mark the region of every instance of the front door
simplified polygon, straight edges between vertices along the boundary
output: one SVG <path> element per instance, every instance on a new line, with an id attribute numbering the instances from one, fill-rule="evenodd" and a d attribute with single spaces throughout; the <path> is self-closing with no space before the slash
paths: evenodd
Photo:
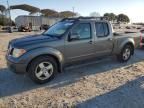
<path id="1" fill-rule="evenodd" d="M 83 60 L 90 58 L 93 56 L 94 56 L 94 43 L 93 45 L 91 41 L 93 40 L 92 36 L 93 38 L 92 33 L 91 27 L 92 28 L 90 23 L 80 23 L 76 25 L 72 28 L 72 29 L 68 37 L 69 37 L 68 41 L 66 41 L 65 47 L 65 51 L 66 61 L 69 62 Z"/>

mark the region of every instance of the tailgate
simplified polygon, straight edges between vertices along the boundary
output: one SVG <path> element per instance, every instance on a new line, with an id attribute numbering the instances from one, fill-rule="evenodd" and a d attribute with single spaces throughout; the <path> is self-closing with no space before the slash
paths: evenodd
<path id="1" fill-rule="evenodd" d="M 135 33 L 131 34 L 135 42 L 135 46 L 136 48 L 140 46 L 141 38 L 141 33 Z"/>

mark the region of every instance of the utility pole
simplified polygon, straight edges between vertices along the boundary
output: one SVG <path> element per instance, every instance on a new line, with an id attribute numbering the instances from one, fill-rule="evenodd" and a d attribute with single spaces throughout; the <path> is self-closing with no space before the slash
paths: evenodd
<path id="1" fill-rule="evenodd" d="M 9 1 L 7 0 L 8 11 L 9 19 L 9 26 L 12 26 L 11 14 L 10 9 Z"/>
<path id="2" fill-rule="evenodd" d="M 72 8 L 74 14 L 75 8 L 75 7 L 72 7 Z"/>
<path id="3" fill-rule="evenodd" d="M 74 14 L 75 12 L 75 7 L 72 7 L 72 10 Z M 73 16 L 74 18 L 74 15 Z"/>

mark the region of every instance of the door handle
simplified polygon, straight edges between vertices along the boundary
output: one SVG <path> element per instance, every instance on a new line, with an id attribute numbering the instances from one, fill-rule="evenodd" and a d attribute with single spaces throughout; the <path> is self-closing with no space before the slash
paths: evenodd
<path id="1" fill-rule="evenodd" d="M 90 40 L 89 42 L 90 44 L 94 44 L 94 41 Z"/>
<path id="2" fill-rule="evenodd" d="M 112 38 L 108 38 L 109 42 L 110 41 L 114 40 Z"/>

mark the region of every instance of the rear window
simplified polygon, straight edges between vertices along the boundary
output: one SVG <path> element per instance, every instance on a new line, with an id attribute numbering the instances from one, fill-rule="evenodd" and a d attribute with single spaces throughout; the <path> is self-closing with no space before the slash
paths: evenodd
<path id="1" fill-rule="evenodd" d="M 95 23 L 96 31 L 96 36 L 99 37 L 107 37 L 109 34 L 109 28 L 107 23 L 103 22 L 97 22 Z"/>

